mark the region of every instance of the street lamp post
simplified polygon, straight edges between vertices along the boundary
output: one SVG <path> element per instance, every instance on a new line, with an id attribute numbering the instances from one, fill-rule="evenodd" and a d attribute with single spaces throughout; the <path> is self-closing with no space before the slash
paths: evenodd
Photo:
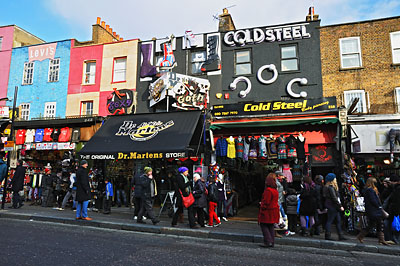
<path id="1" fill-rule="evenodd" d="M 13 140 L 14 128 L 15 113 L 17 96 L 18 90 L 18 86 L 15 86 L 13 103 L 12 114 L 11 123 L 10 134 L 10 138 L 11 142 Z M 9 171 L 10 165 L 10 160 L 11 160 L 10 156 L 8 156 L 7 161 L 7 175 L 4 181 L 3 195 L 2 200 L 1 209 L 4 209 L 5 203 L 6 194 L 6 190 L 8 182 L 9 177 L 8 173 L 11 171 Z"/>

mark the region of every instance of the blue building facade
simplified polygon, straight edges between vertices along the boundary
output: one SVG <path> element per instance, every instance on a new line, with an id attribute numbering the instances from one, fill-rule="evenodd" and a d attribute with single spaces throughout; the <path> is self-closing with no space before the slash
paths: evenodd
<path id="1" fill-rule="evenodd" d="M 13 99 L 15 86 L 18 86 L 17 102 L 16 106 L 20 108 L 20 119 L 27 120 L 42 118 L 65 118 L 67 98 L 70 60 L 71 40 L 65 40 L 52 43 L 14 48 L 13 47 L 12 53 L 7 96 L 9 99 Z"/>

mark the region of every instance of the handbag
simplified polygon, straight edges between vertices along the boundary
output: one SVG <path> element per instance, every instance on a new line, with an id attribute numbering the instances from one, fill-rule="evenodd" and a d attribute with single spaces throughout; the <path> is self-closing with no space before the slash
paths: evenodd
<path id="1" fill-rule="evenodd" d="M 188 193 L 190 194 L 186 197 L 184 197 L 181 191 L 182 190 L 179 190 L 181 195 L 183 204 L 185 208 L 187 208 L 191 206 L 194 202 L 195 200 L 192 193 Z"/>
<path id="2" fill-rule="evenodd" d="M 383 219 L 387 219 L 389 217 L 389 213 L 387 212 L 382 208 L 382 217 Z"/>

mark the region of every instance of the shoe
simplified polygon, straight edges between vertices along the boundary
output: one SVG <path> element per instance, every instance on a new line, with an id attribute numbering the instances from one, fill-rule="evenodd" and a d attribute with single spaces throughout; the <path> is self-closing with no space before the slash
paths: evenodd
<path id="1" fill-rule="evenodd" d="M 331 237 L 331 233 L 329 232 L 325 232 L 325 240 L 333 240 Z"/>
<path id="2" fill-rule="evenodd" d="M 349 240 L 347 238 L 342 235 L 344 234 L 339 234 L 338 239 L 338 240 L 342 241 Z"/>
<path id="3" fill-rule="evenodd" d="M 297 233 L 290 231 L 289 230 L 290 235 L 295 235 Z"/>
<path id="4" fill-rule="evenodd" d="M 155 225 L 161 221 L 159 219 L 155 219 L 152 221 L 153 225 Z"/>
<path id="5" fill-rule="evenodd" d="M 211 225 L 205 224 L 205 228 L 206 227 L 210 228 L 215 226 Z M 394 243 L 394 242 L 393 241 L 393 243 Z"/>
<path id="6" fill-rule="evenodd" d="M 268 248 L 273 247 L 269 244 L 260 244 L 259 247 L 266 248 Z"/>
<path id="7" fill-rule="evenodd" d="M 214 227 L 217 227 L 221 225 L 221 222 L 220 222 L 216 224 L 215 223 Z"/>
<path id="8" fill-rule="evenodd" d="M 394 241 L 390 240 L 385 242 L 388 244 L 391 245 L 396 245 L 396 243 Z"/>
<path id="9" fill-rule="evenodd" d="M 92 219 L 93 218 L 86 217 L 82 217 L 82 221 L 83 220 L 91 221 Z"/>
<path id="10" fill-rule="evenodd" d="M 195 225 L 189 228 L 193 229 L 199 229 L 201 227 L 199 225 Z"/>
<path id="11" fill-rule="evenodd" d="M 290 231 L 285 231 L 284 234 L 285 236 L 289 236 L 290 235 Z"/>
<path id="12" fill-rule="evenodd" d="M 77 217 L 74 219 L 79 220 L 83 219 L 81 218 L 83 217 Z"/>
<path id="13" fill-rule="evenodd" d="M 63 208 L 58 208 L 58 210 L 62 211 L 66 209 Z"/>
<path id="14" fill-rule="evenodd" d="M 17 207 L 11 206 L 10 206 L 7 208 L 13 209 L 17 209 Z"/>
<path id="15" fill-rule="evenodd" d="M 228 222 L 228 219 L 226 217 L 222 217 L 222 219 L 226 222 Z"/>
<path id="16" fill-rule="evenodd" d="M 137 216 L 134 216 L 133 219 L 136 220 L 137 220 Z"/>
<path id="17" fill-rule="evenodd" d="M 146 224 L 146 222 L 142 220 L 137 220 L 137 223 L 144 224 Z"/>
<path id="18" fill-rule="evenodd" d="M 147 220 L 147 217 L 143 216 L 143 220 Z"/>

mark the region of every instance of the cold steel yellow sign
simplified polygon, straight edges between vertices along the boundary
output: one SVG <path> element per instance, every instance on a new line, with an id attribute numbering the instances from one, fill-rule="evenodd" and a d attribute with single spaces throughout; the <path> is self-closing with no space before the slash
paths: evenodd
<path id="1" fill-rule="evenodd" d="M 222 105 L 217 105 L 213 106 L 213 115 L 216 117 L 237 116 L 256 115 L 279 113 L 303 113 L 315 111 L 319 111 L 334 110 L 337 108 L 336 103 L 336 97 L 329 97 L 325 98 L 293 100 L 282 101 L 264 102 L 243 103 Z"/>

